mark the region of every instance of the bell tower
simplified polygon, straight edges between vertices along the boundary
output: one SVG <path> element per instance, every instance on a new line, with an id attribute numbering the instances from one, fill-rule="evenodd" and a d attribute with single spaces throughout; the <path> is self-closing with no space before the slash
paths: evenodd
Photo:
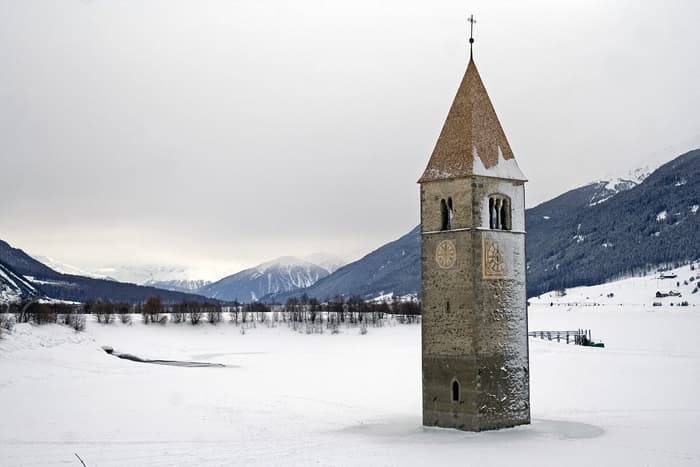
<path id="1" fill-rule="evenodd" d="M 422 344 L 423 424 L 472 431 L 496 429 L 530 423 L 529 376 L 526 295 L 524 196 L 525 178 L 518 166 L 471 55 L 469 63 L 427 166 L 419 181 L 421 206 Z"/>

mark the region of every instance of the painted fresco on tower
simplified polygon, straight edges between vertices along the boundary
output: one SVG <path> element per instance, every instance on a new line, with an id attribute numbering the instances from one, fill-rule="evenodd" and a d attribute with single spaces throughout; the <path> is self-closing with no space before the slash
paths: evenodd
<path id="1" fill-rule="evenodd" d="M 507 264 L 510 264 L 510 258 L 503 242 L 484 236 L 482 240 L 482 270 L 484 279 L 502 279 L 506 278 L 507 272 Z"/>

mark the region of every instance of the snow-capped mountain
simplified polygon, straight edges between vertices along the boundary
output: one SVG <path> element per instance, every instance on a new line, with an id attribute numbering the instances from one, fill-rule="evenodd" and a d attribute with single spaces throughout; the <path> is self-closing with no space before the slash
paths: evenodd
<path id="1" fill-rule="evenodd" d="M 46 256 L 32 254 L 32 259 L 33 258 L 54 270 L 62 274 L 75 275 L 100 279 L 111 279 L 111 277 L 105 275 L 90 271 L 70 265 Z"/>
<path id="2" fill-rule="evenodd" d="M 151 284 L 155 282 L 177 280 L 189 279 L 187 269 L 182 267 L 158 265 L 140 265 L 118 264 L 98 268 L 96 272 L 115 279 L 122 282 L 132 283 L 142 285 Z"/>
<path id="3" fill-rule="evenodd" d="M 118 281 L 159 288 L 161 289 L 182 292 L 194 292 L 212 282 L 203 277 L 218 277 L 215 272 L 188 267 L 168 265 L 157 265 L 117 264 L 96 269 L 98 273 Z"/>
<path id="4" fill-rule="evenodd" d="M 214 298 L 224 300 L 247 302 L 255 301 L 268 294 L 299 289 L 310 286 L 329 274 L 328 270 L 320 266 L 299 258 L 287 256 L 275 259 L 226 277 L 218 281 L 199 289 L 198 293 Z"/>
<path id="5" fill-rule="evenodd" d="M 13 271 L 3 263 L 0 263 L 0 305 L 4 304 L 17 303 L 29 297 L 41 295 L 41 293 L 26 279 Z"/>
<path id="6" fill-rule="evenodd" d="M 346 297 L 355 296 L 370 299 L 380 296 L 399 295 L 417 295 L 420 288 L 420 227 L 418 226 L 400 238 L 384 245 L 360 259 L 344 266 L 306 289 L 278 293 L 265 297 L 265 301 L 284 303 L 290 297 L 306 293 L 321 300 L 338 295 Z"/>
<path id="7" fill-rule="evenodd" d="M 174 280 L 149 281 L 144 284 L 142 284 L 162 289 L 175 291 L 188 292 L 195 292 L 204 287 L 212 283 L 212 281 L 191 279 L 172 279 Z"/>
<path id="8" fill-rule="evenodd" d="M 526 211 L 526 241 L 528 281 L 528 295 L 538 295 L 548 291 L 584 285 L 593 285 L 646 268 L 650 265 L 682 264 L 700 257 L 700 218 L 697 213 L 700 202 L 700 150 L 694 150 L 680 156 L 658 168 L 633 187 L 619 192 L 602 203 L 591 204 L 591 185 L 572 190 Z"/>
<path id="9" fill-rule="evenodd" d="M 593 187 L 593 192 L 589 202 L 589 206 L 593 206 L 604 202 L 621 192 L 629 190 L 643 182 L 655 169 L 650 166 L 646 166 L 631 171 L 622 176 L 614 176 L 606 177 L 591 184 Z"/>
<path id="10" fill-rule="evenodd" d="M 305 256 L 301 259 L 320 266 L 325 269 L 330 273 L 334 272 L 341 267 L 349 263 L 348 261 L 341 257 L 333 254 L 321 252 L 317 252 Z"/>

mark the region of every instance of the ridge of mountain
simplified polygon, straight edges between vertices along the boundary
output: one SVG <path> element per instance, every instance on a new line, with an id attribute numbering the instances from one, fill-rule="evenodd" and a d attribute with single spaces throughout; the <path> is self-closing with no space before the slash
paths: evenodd
<path id="1" fill-rule="evenodd" d="M 198 290 L 198 293 L 214 298 L 222 300 L 246 302 L 255 301 L 262 297 L 271 293 L 285 292 L 310 286 L 322 278 L 328 275 L 329 271 L 323 267 L 295 257 L 285 256 L 268 261 L 225 277 Z"/>

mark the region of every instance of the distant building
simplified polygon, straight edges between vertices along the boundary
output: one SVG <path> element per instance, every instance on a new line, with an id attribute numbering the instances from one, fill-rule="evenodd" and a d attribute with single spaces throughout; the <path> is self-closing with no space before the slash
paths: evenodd
<path id="1" fill-rule="evenodd" d="M 477 431 L 509 427 L 530 423 L 528 338 L 527 333 L 524 203 L 524 177 L 517 163 L 471 56 L 466 71 L 425 171 L 420 179 L 422 246 L 422 302 L 423 306 L 422 339 L 423 424 L 427 425 Z"/>

